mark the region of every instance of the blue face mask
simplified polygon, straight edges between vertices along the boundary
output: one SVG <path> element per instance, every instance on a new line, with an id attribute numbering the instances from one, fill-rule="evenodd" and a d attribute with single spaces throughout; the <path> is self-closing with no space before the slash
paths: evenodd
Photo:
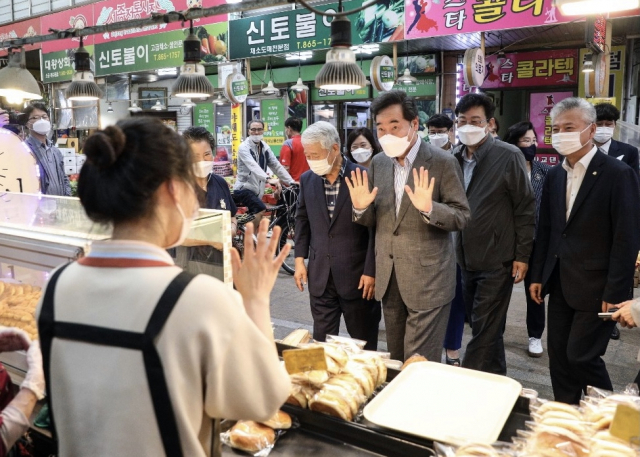
<path id="1" fill-rule="evenodd" d="M 536 154 L 537 148 L 535 144 L 525 147 L 519 147 L 519 148 L 522 152 L 524 156 L 526 161 L 530 162 L 534 160 Z"/>

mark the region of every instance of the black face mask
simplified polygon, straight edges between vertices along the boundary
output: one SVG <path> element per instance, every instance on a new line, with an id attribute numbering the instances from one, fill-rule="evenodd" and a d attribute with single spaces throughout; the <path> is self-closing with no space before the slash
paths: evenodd
<path id="1" fill-rule="evenodd" d="M 534 160 L 536 154 L 536 150 L 537 148 L 535 144 L 533 144 L 527 147 L 519 147 L 519 148 L 522 152 L 524 156 L 526 161 L 530 162 Z"/>

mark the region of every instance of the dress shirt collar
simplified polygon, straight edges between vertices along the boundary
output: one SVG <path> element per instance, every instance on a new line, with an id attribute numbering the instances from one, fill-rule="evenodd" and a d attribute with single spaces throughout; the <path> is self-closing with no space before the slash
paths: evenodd
<path id="1" fill-rule="evenodd" d="M 336 181 L 340 178 L 344 177 L 345 171 L 346 173 L 347 160 L 348 160 L 345 156 L 341 155 L 342 160 L 342 164 L 337 177 Z M 328 182 L 326 178 L 326 174 L 321 178 L 326 182 Z"/>
<path id="2" fill-rule="evenodd" d="M 609 139 L 609 140 L 600 146 L 598 147 L 606 154 L 608 154 L 612 141 L 612 139 Z"/>
<path id="3" fill-rule="evenodd" d="M 472 159 L 473 157 L 479 163 L 482 159 L 495 144 L 495 139 L 489 133 L 484 141 L 472 155 Z M 467 159 L 467 152 L 468 148 L 466 145 L 462 145 L 460 151 L 463 159 Z M 466 161 L 470 162 L 473 160 L 468 160 Z"/>
<path id="4" fill-rule="evenodd" d="M 594 145 L 592 149 L 576 163 L 576 165 L 580 164 L 584 167 L 584 170 L 587 170 L 590 163 L 597 151 L 599 149 Z M 575 165 L 572 169 L 569 164 L 566 158 L 562 161 L 562 167 L 569 173 L 574 171 Z"/>
<path id="5" fill-rule="evenodd" d="M 418 137 L 416 142 L 415 143 L 411 148 L 409 152 L 405 158 L 405 166 L 407 166 L 407 162 L 409 167 L 411 167 L 414 163 L 417 156 L 417 154 L 422 142 L 422 140 Z M 398 160 L 398 158 L 393 158 L 394 164 L 401 166 Z"/>

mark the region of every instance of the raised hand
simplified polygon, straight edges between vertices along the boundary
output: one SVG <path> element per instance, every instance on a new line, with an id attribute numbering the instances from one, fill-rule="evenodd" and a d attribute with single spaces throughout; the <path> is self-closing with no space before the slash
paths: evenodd
<path id="1" fill-rule="evenodd" d="M 365 171 L 361 172 L 358 167 L 354 172 L 351 173 L 351 180 L 347 177 L 345 177 L 345 181 L 349 190 L 353 207 L 357 210 L 364 210 L 374 201 L 377 194 L 378 188 L 376 187 L 371 191 L 369 191 L 369 186 L 367 172 Z"/>
<path id="2" fill-rule="evenodd" d="M 415 208 L 423 212 L 430 212 L 432 209 L 432 196 L 435 183 L 435 178 L 429 179 L 428 170 L 425 170 L 424 167 L 420 167 L 420 171 L 413 169 L 414 185 L 415 190 L 413 192 L 408 185 L 405 186 L 405 190 Z"/>

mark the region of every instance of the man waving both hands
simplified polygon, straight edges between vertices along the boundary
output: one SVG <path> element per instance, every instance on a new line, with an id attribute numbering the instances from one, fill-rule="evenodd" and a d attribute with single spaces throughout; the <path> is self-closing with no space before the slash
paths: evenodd
<path id="1" fill-rule="evenodd" d="M 419 124 L 417 105 L 403 91 L 390 91 L 379 96 L 371 105 L 371 113 L 376 126 L 378 139 L 385 153 L 375 156 L 368 172 L 357 169 L 345 180 L 351 196 L 354 221 L 376 229 L 375 242 L 376 273 L 375 284 L 375 298 L 382 301 L 386 327 L 388 348 L 392 358 L 403 360 L 417 353 L 437 362 L 441 361 L 443 342 L 449 314 L 449 306 L 455 294 L 455 258 L 450 232 L 462 230 L 471 216 L 461 179 L 461 171 L 452 155 L 421 141 L 417 133 Z"/>

